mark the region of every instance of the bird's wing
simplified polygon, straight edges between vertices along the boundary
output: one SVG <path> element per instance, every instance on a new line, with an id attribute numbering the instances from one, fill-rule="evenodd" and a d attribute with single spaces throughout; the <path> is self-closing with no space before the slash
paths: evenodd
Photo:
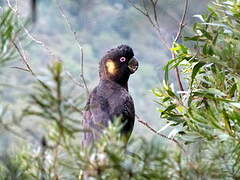
<path id="1" fill-rule="evenodd" d="M 110 120 L 109 111 L 110 107 L 109 106 L 108 99 L 100 93 L 98 92 L 98 88 L 95 88 L 91 94 L 90 95 L 87 103 L 86 106 L 84 114 L 83 125 L 84 129 L 88 131 L 84 133 L 84 141 L 88 144 L 98 137 L 101 133 L 104 128 L 107 127 L 108 123 Z"/>
<path id="2" fill-rule="evenodd" d="M 111 111 L 110 115 L 113 120 L 114 117 L 120 117 L 123 124 L 122 130 L 121 130 L 123 134 L 128 134 L 130 135 L 133 129 L 135 117 L 135 113 L 134 104 L 133 100 L 127 91 L 123 90 L 115 97 L 116 99 L 115 101 L 113 97 L 112 104 L 110 102 Z"/>
<path id="3" fill-rule="evenodd" d="M 83 141 L 83 145 L 86 145 L 93 141 L 93 133 L 91 131 L 92 114 L 90 110 L 90 101 L 92 94 L 90 94 L 89 98 L 85 107 L 85 110 L 83 116 L 83 127 L 85 131 L 84 134 Z"/>

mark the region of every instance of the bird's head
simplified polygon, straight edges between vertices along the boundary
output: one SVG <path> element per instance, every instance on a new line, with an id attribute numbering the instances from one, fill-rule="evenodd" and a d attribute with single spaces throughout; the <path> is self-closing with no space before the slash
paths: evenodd
<path id="1" fill-rule="evenodd" d="M 127 45 L 121 45 L 116 48 L 114 48 L 108 51 L 107 52 L 102 59 L 100 63 L 99 73 L 100 77 L 100 79 L 106 79 L 114 81 L 120 84 L 126 84 L 128 80 L 130 75 L 134 73 L 138 68 L 138 62 L 134 56 L 134 54 L 132 48 Z"/>

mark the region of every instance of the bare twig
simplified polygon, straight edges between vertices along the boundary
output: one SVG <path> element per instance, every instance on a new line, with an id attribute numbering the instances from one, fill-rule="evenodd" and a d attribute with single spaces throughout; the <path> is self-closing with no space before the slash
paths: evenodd
<path id="1" fill-rule="evenodd" d="M 143 124 L 145 126 L 149 129 L 154 133 L 160 136 L 165 139 L 169 140 L 175 143 L 176 145 L 177 143 L 177 146 L 185 152 L 185 150 L 180 143 L 176 140 L 172 138 L 167 137 L 166 135 L 162 134 L 150 126 L 147 122 L 143 120 L 137 115 L 135 115 L 139 123 Z"/>
<path id="2" fill-rule="evenodd" d="M 34 78 L 35 76 L 36 80 L 42 84 L 44 84 L 37 76 L 33 70 L 32 69 L 27 60 L 27 58 L 23 49 L 20 43 L 19 42 L 19 47 L 17 44 L 14 40 L 11 40 L 11 41 L 13 45 L 16 49 L 21 58 L 21 60 L 26 67 L 26 69 L 22 68 L 16 68 L 27 72 L 30 72 L 33 76 Z"/>
<path id="3" fill-rule="evenodd" d="M 30 39 L 37 44 L 41 46 L 47 51 L 48 55 L 53 57 L 57 59 L 58 59 L 58 56 L 54 53 L 53 52 L 45 43 L 39 40 L 33 36 L 21 21 L 18 22 L 21 24 L 21 27 Z M 14 8 L 11 4 L 9 0 L 7 0 L 8 7 L 15 13 L 18 18 L 22 17 L 21 16 L 19 12 L 18 11 L 17 4 L 18 4 L 17 2 L 19 1 L 16 0 L 16 6 L 15 10 Z M 15 39 L 14 37 L 13 40 Z"/>
<path id="4" fill-rule="evenodd" d="M 7 0 L 7 3 L 9 7 L 10 8 L 15 12 L 17 12 L 17 1 L 16 4 L 16 8 L 13 7 L 9 0 Z"/>
<path id="5" fill-rule="evenodd" d="M 154 18 L 155 21 L 158 27 L 159 27 L 158 17 L 157 12 L 157 8 L 156 10 L 157 5 L 156 7 L 158 1 L 150 0 L 153 8 Z"/>
<path id="6" fill-rule="evenodd" d="M 65 72 L 68 77 L 70 78 L 73 83 L 82 88 L 83 88 L 83 85 L 76 80 L 72 75 L 70 72 L 67 71 Z"/>
<path id="7" fill-rule="evenodd" d="M 145 0 L 141 1 L 143 2 L 143 6 L 144 10 L 139 7 L 132 2 L 132 0 L 127 0 L 132 6 L 133 7 L 142 14 L 148 19 L 150 23 L 156 31 L 157 33 L 157 35 L 160 40 L 166 49 L 169 50 L 170 48 L 170 46 L 165 38 L 162 34 L 158 18 L 157 14 L 157 10 L 156 9 L 158 0 L 155 1 L 151 0 L 153 9 L 153 15 L 154 17 L 152 18 L 146 5 Z"/>
<path id="8" fill-rule="evenodd" d="M 28 71 L 35 77 L 36 77 L 36 75 L 29 64 L 28 63 L 26 56 L 23 50 L 22 52 L 20 48 L 12 39 L 11 41 L 12 43 L 16 49 L 20 56 L 22 61 L 26 66 Z"/>
<path id="9" fill-rule="evenodd" d="M 87 93 L 87 95 L 89 95 L 89 91 L 87 86 L 86 81 L 84 77 L 84 60 L 83 56 L 84 58 L 83 53 L 83 48 L 81 48 L 81 70 L 80 77 L 81 77 Z"/>
<path id="10" fill-rule="evenodd" d="M 24 68 L 13 66 L 15 67 L 10 67 L 12 68 L 24 71 L 29 72 L 29 70 Z"/>
<path id="11" fill-rule="evenodd" d="M 80 41 L 77 35 L 76 31 L 74 31 L 74 30 L 70 22 L 70 21 L 64 12 L 64 11 L 59 1 L 57 0 L 56 1 L 56 3 L 58 8 L 61 15 L 65 20 L 69 28 L 69 29 L 73 35 L 74 38 L 76 42 L 80 52 L 80 77 L 84 85 L 84 87 L 86 91 L 87 95 L 89 95 L 89 93 L 88 86 L 87 86 L 84 74 L 84 62 L 83 49 L 81 45 Z"/>
<path id="12" fill-rule="evenodd" d="M 29 31 L 25 26 L 25 25 L 22 24 L 20 20 L 19 23 L 21 23 L 21 27 L 30 39 L 37 44 L 41 46 L 46 50 L 49 55 L 57 59 L 58 59 L 57 55 L 55 55 L 51 49 L 43 42 L 35 38 Z M 19 12 L 18 13 L 17 3 L 18 1 L 16 0 L 16 8 L 14 8 L 11 4 L 9 0 L 7 0 L 8 7 L 15 13 L 18 18 L 22 17 L 21 16 Z M 13 40 L 15 39 L 14 37 Z"/>
<path id="13" fill-rule="evenodd" d="M 181 35 L 183 29 L 185 25 L 184 22 L 185 24 L 185 20 L 188 8 L 189 0 L 185 0 L 185 3 L 183 12 L 181 20 L 179 24 L 179 26 L 178 31 L 172 44 L 173 47 L 176 42 L 177 42 Z M 180 91 L 184 91 L 184 89 L 181 81 L 179 69 L 176 65 L 175 71 L 176 69 L 176 75 Z M 174 59 L 176 58 L 176 54 L 172 51 L 172 58 Z"/>
<path id="14" fill-rule="evenodd" d="M 41 46 L 48 52 L 49 56 L 51 56 L 55 58 L 55 59 L 59 59 L 59 57 L 55 54 L 53 52 L 44 42 L 39 40 L 31 34 L 27 28 L 23 25 L 21 27 L 30 39 L 37 44 Z M 28 68 L 27 69 L 19 67 L 11 67 L 13 68 L 29 72 L 31 72 L 33 75 L 34 73 L 35 72 L 28 70 L 31 69 L 30 65 L 28 63 L 26 56 L 22 47 L 20 48 L 17 44 L 15 41 L 16 37 L 15 35 L 13 39 L 12 37 L 12 42 L 14 46 L 17 50 L 21 58 L 24 63 Z M 17 10 L 17 8 L 14 9 L 9 0 L 7 0 L 8 5 L 11 10 L 18 16 L 16 17 L 20 17 L 20 15 Z M 72 77 L 73 76 L 69 74 L 71 73 L 67 73 L 67 74 L 74 83 L 75 84 L 81 87 L 84 87 Z M 17 2 L 16 0 L 16 4 L 17 6 Z M 86 85 L 85 81 L 84 82 Z"/>
<path id="15" fill-rule="evenodd" d="M 173 42 L 173 43 L 177 42 L 180 37 L 180 36 L 185 25 L 184 23 L 185 23 L 186 16 L 188 8 L 189 0 L 185 0 L 185 3 L 183 12 L 181 20 L 179 24 L 178 32 L 177 33 Z"/>
<path id="16" fill-rule="evenodd" d="M 32 35 L 29 31 L 28 29 L 23 26 L 23 29 L 24 31 L 31 40 L 37 44 L 43 47 L 47 52 L 49 56 L 51 56 L 56 59 L 59 59 L 59 57 L 47 46 L 44 42 L 39 40 Z"/>
<path id="17" fill-rule="evenodd" d="M 141 13 L 146 16 L 148 16 L 148 11 L 144 11 L 139 7 L 134 4 L 131 0 L 128 0 L 129 3 L 137 10 Z"/>

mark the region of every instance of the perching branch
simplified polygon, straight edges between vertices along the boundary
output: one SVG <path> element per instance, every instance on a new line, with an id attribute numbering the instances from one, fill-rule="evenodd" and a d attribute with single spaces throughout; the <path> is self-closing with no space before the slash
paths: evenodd
<path id="1" fill-rule="evenodd" d="M 139 123 L 143 124 L 144 126 L 151 130 L 151 131 L 159 136 L 160 136 L 165 139 L 169 140 L 175 143 L 175 145 L 176 143 L 178 147 L 185 152 L 185 150 L 180 143 L 176 140 L 172 138 L 167 137 L 166 135 L 162 134 L 150 126 L 147 122 L 143 120 L 137 115 L 135 115 Z"/>

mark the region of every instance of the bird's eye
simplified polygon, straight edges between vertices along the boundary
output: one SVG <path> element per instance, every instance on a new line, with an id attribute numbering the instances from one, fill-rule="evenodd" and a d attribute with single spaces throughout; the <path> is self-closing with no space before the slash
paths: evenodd
<path id="1" fill-rule="evenodd" d="M 121 57 L 120 60 L 120 62 L 125 62 L 126 60 L 126 58 L 125 57 Z"/>

